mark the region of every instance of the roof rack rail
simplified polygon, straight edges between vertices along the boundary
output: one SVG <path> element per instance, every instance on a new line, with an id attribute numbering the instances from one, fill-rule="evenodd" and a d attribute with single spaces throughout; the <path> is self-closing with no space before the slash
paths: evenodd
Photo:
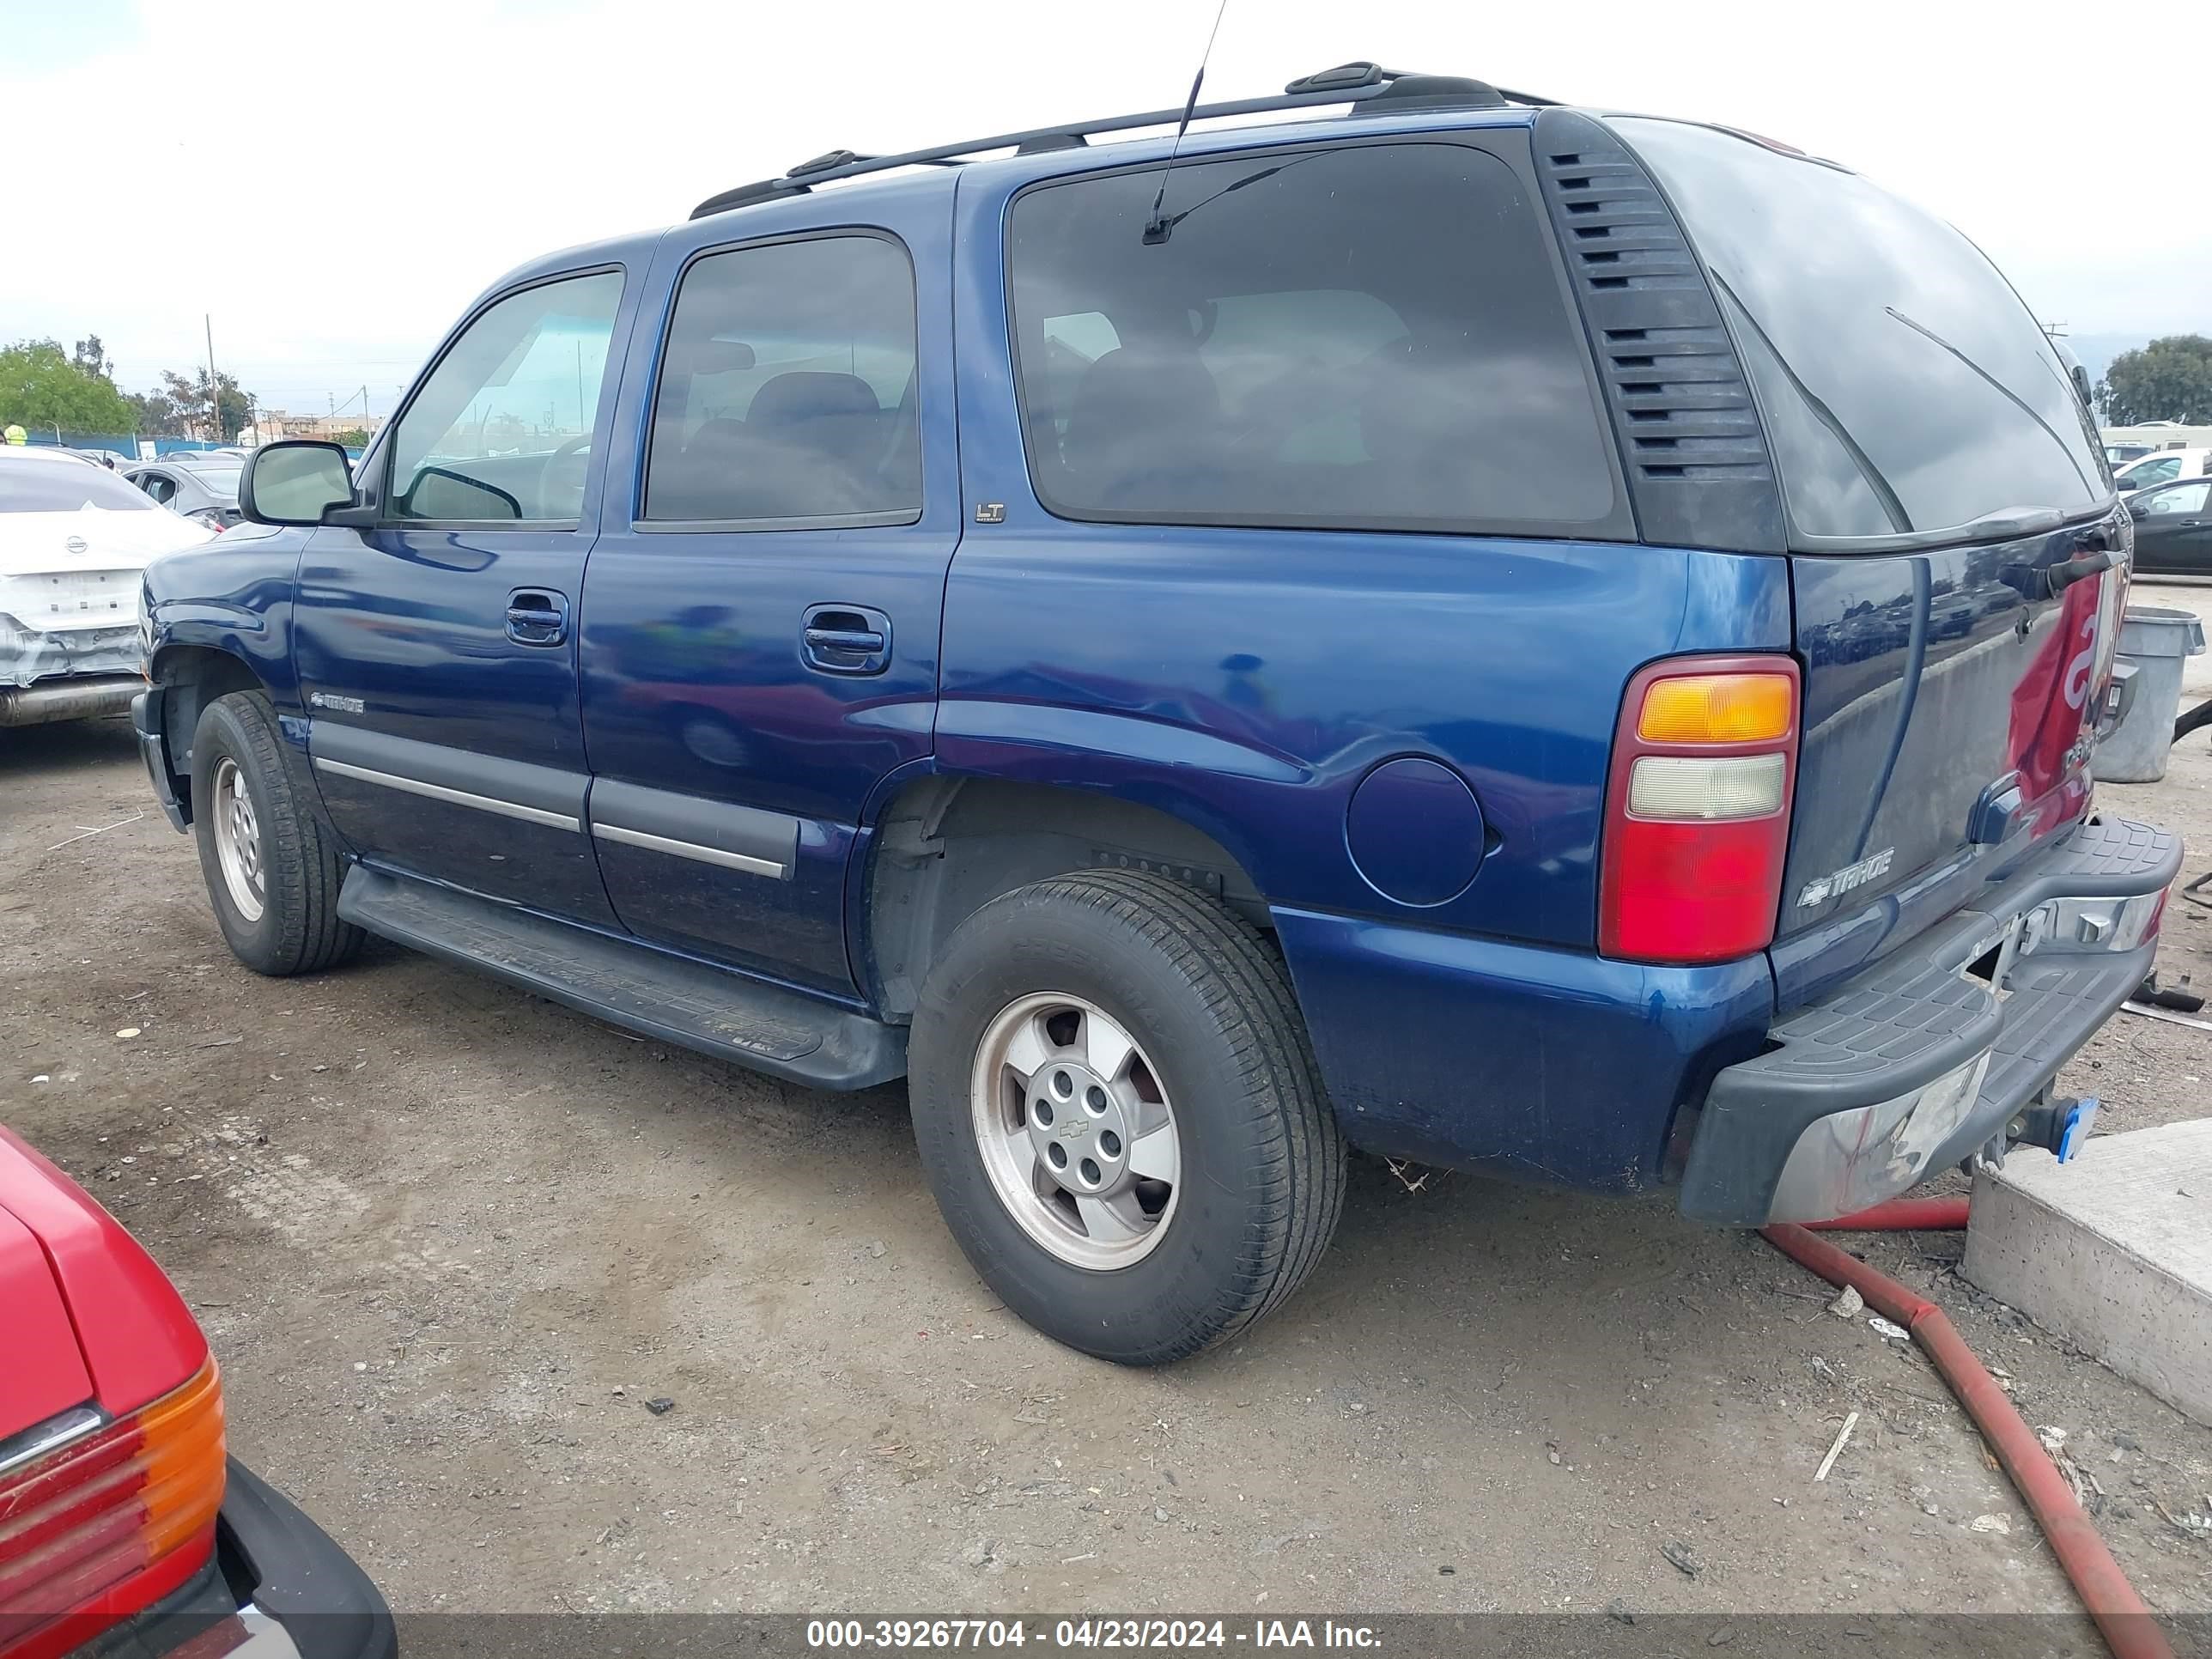
<path id="1" fill-rule="evenodd" d="M 877 159 L 860 155 L 848 149 L 836 149 L 810 159 L 790 167 L 785 176 L 788 179 L 795 179 L 838 167 Z"/>
<path id="2" fill-rule="evenodd" d="M 782 176 L 735 187 L 705 199 L 689 216 L 694 220 L 757 202 L 803 193 L 823 183 L 910 166 L 952 165 L 997 149 L 1028 154 L 1086 146 L 1090 136 L 1152 126 L 1172 126 L 1185 118 L 1182 107 L 1174 107 L 1017 131 L 890 155 L 865 156 L 842 149 L 800 163 Z M 1282 94 L 1200 105 L 1189 112 L 1190 120 L 1218 119 L 1307 106 L 1390 100 L 1388 107 L 1498 106 L 1510 102 L 1540 106 L 1553 101 L 1491 87 L 1483 82 L 1387 70 L 1370 62 L 1352 62 L 1290 82 Z"/>

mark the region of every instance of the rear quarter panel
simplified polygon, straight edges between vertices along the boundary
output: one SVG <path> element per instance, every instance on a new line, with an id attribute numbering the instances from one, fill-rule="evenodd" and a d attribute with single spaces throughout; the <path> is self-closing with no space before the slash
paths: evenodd
<path id="1" fill-rule="evenodd" d="M 937 756 L 941 769 L 1050 781 L 1120 794 L 1182 816 L 1228 848 L 1271 902 L 1394 918 L 1423 926 L 1588 950 L 1595 939 L 1597 839 L 1610 741 L 1626 681 L 1644 662 L 1678 652 L 1789 650 L 1792 625 L 1786 562 L 1769 557 L 1602 541 L 1078 523 L 1048 514 L 1030 485 L 1014 392 L 1001 239 L 1011 198 L 1052 163 L 963 179 L 956 208 L 962 477 L 967 501 L 1002 505 L 1004 522 L 968 528 L 948 579 Z M 1376 890 L 1350 857 L 1345 829 L 1352 792 L 1374 767 L 1399 756 L 1427 757 L 1456 769 L 1478 796 L 1491 843 L 1474 880 L 1441 903 L 1405 905 Z"/>
<path id="2" fill-rule="evenodd" d="M 1054 518 L 1031 490 L 1014 396 L 1000 244 L 1007 201 L 1021 179 L 963 179 L 958 203 L 961 455 L 966 501 L 1003 507 L 1004 520 L 968 528 L 948 579 L 935 766 L 943 772 L 1051 783 L 1144 803 L 1204 830 L 1238 860 L 1270 905 L 1340 1121 L 1358 1144 L 1580 1186 L 1632 1191 L 1656 1179 L 1668 1123 L 1707 1056 L 1763 1028 L 1772 999 L 1765 958 L 1683 974 L 1603 963 L 1595 957 L 1599 837 L 1611 738 L 1626 680 L 1652 659 L 1689 652 L 1789 651 L 1792 636 L 1787 562 L 1772 556 L 1567 539 L 1085 524 Z M 1437 902 L 1405 902 L 1370 884 L 1347 846 L 1346 817 L 1357 787 L 1380 764 L 1403 756 L 1440 762 L 1473 787 L 1487 829 L 1474 879 Z"/>

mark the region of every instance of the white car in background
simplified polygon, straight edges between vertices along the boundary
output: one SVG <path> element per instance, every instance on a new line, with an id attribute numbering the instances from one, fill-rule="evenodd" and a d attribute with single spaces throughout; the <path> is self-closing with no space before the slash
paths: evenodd
<path id="1" fill-rule="evenodd" d="M 2165 448 L 2142 455 L 2114 471 L 2114 483 L 2123 495 L 2156 485 L 2212 475 L 2212 447 Z"/>
<path id="2" fill-rule="evenodd" d="M 160 553 L 212 540 L 215 532 L 156 503 L 117 473 L 70 453 L 0 444 L 0 728 L 125 713 L 143 683 L 139 672 L 138 598 L 143 567 Z"/>

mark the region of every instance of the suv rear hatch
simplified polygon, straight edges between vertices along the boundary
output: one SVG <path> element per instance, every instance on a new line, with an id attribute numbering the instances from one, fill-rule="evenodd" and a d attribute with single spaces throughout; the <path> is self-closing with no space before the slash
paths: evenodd
<path id="1" fill-rule="evenodd" d="M 1774 959 L 1782 1006 L 1791 1006 L 1957 908 L 1984 878 L 2003 872 L 2087 811 L 2089 759 L 2124 604 L 2130 521 L 2116 507 L 2098 435 L 2057 353 L 2019 296 L 1965 236 L 1853 173 L 1762 141 L 1709 127 L 1638 118 L 1613 120 L 1668 196 L 1708 272 L 1760 406 L 1788 513 L 1796 647 L 1805 671 L 1802 747 Z"/>

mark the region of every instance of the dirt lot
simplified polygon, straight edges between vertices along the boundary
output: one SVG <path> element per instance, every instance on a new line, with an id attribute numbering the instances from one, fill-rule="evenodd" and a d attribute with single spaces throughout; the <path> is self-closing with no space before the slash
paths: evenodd
<path id="1" fill-rule="evenodd" d="M 1158 1375 L 1121 1371 L 1054 1347 L 994 1304 L 941 1229 L 915 1165 L 900 1088 L 825 1097 L 637 1041 L 487 981 L 386 947 L 321 980 L 266 981 L 234 964 L 210 921 L 192 848 L 154 812 L 126 729 L 112 725 L 0 735 L 0 1115 L 91 1187 L 181 1283 L 224 1362 L 234 1448 L 295 1495 L 367 1565 L 398 1609 L 1370 1610 L 2003 1610 L 2070 1612 L 2072 1595 L 2014 1495 L 1917 1354 L 1823 1313 L 1821 1287 L 1753 1237 L 1692 1230 L 1658 1206 L 1616 1206 L 1449 1178 L 1415 1195 L 1362 1164 L 1335 1249 L 1285 1313 L 1231 1349 Z M 2162 1517 L 2212 1510 L 2212 1434 L 1974 1296 L 1948 1273 L 1957 1241 L 1928 1235 L 1853 1242 L 1946 1304 L 1977 1349 L 2009 1370 L 2029 1421 L 2058 1425 L 2106 1492 L 2100 1524 L 2147 1599 L 2165 1610 L 2212 1610 L 2212 1544 Z M 2067 1080 L 2105 1097 L 2116 1131 L 2201 1111 L 2212 1036 L 2119 1016 Z M 2107 808 L 2162 819 L 2212 850 L 2212 754 L 2195 738 L 2162 786 L 2105 790 Z M 2212 981 L 2212 915 L 2172 906 L 2161 971 Z M 1826 1484 L 1812 1474 L 1849 1410 L 1859 1427 Z M 1661 1553 L 1678 1542 L 1702 1565 L 1692 1577 Z"/>

